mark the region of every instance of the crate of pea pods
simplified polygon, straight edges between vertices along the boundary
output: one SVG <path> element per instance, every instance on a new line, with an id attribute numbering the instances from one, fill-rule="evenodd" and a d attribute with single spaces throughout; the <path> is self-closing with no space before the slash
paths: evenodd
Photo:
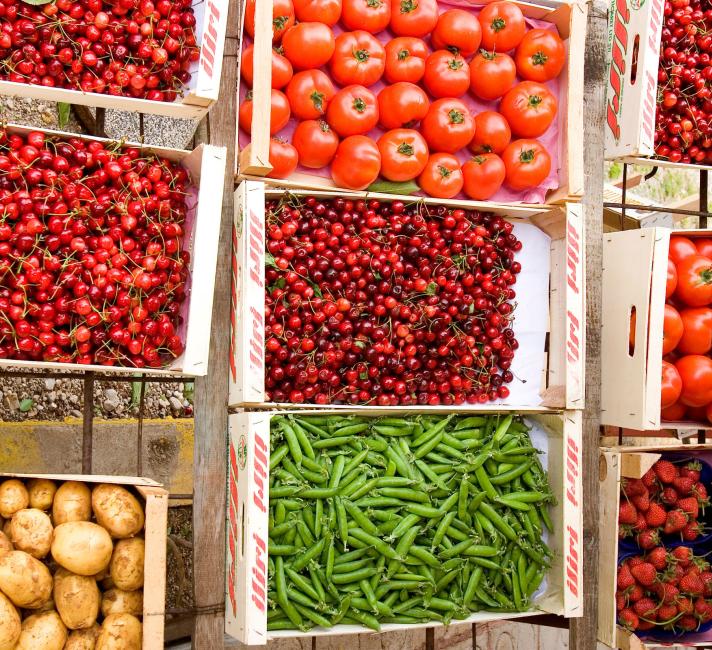
<path id="1" fill-rule="evenodd" d="M 581 421 L 580 412 L 502 414 L 413 411 L 394 417 L 392 411 L 369 409 L 351 415 L 342 411 L 243 412 L 230 415 L 229 473 L 227 523 L 226 633 L 246 644 L 265 644 L 270 638 L 355 633 L 447 625 L 452 622 L 482 622 L 543 614 L 582 616 L 581 499 Z"/>

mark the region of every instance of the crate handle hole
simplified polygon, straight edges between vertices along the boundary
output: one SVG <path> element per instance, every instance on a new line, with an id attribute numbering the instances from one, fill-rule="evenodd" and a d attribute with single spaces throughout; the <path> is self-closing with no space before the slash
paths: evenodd
<path id="1" fill-rule="evenodd" d="M 240 559 L 244 558 L 245 546 L 245 506 L 244 501 L 241 505 L 240 522 L 240 528 L 241 526 L 240 535 Z"/>
<path id="2" fill-rule="evenodd" d="M 631 85 L 635 85 L 637 77 L 637 73 L 639 53 L 640 39 L 640 35 L 636 35 L 634 39 L 633 49 L 632 54 L 631 73 L 630 78 Z"/>
<path id="3" fill-rule="evenodd" d="M 634 357 L 636 340 L 635 332 L 636 328 L 636 307 L 632 305 L 629 314 L 629 334 L 628 349 L 628 353 L 631 358 Z"/>

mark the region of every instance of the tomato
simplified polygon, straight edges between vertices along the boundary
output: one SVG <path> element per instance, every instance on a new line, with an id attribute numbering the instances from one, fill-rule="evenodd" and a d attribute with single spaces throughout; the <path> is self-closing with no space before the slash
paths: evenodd
<path id="1" fill-rule="evenodd" d="M 402 81 L 416 83 L 423 77 L 425 70 L 425 61 L 428 55 L 428 47 L 422 39 L 411 37 L 399 37 L 389 41 L 385 46 L 386 56 L 384 77 L 390 84 Z"/>
<path id="2" fill-rule="evenodd" d="M 682 391 L 680 395 L 680 400 L 684 405 L 695 407 L 704 406 L 712 402 L 712 359 L 702 355 L 687 355 L 676 361 L 675 365 L 682 382 Z"/>
<path id="3" fill-rule="evenodd" d="M 432 53 L 426 60 L 423 82 L 429 93 L 435 98 L 450 97 L 459 97 L 464 95 L 470 85 L 470 70 L 465 60 L 462 56 L 454 54 L 446 50 L 439 50 Z"/>
<path id="4" fill-rule="evenodd" d="M 281 139 L 275 138 L 271 138 L 269 148 L 269 161 L 272 166 L 272 170 L 266 175 L 271 178 L 285 178 L 292 174 L 296 168 L 298 163 L 298 153 L 296 148 L 291 144 Z"/>
<path id="5" fill-rule="evenodd" d="M 667 355 L 675 349 L 683 335 L 683 322 L 679 312 L 673 306 L 666 304 L 664 308 L 663 341 L 662 354 Z"/>
<path id="6" fill-rule="evenodd" d="M 547 87 L 536 82 L 526 81 L 519 83 L 505 94 L 500 103 L 499 111 L 507 120 L 513 133 L 519 137 L 534 138 L 544 134 L 553 121 L 557 111 L 557 100 Z"/>
<path id="7" fill-rule="evenodd" d="M 682 354 L 707 354 L 712 348 L 712 309 L 704 307 L 682 309 L 680 315 L 683 328 L 683 333 L 677 347 L 678 352 Z"/>
<path id="8" fill-rule="evenodd" d="M 320 70 L 309 70 L 296 73 L 286 88 L 286 94 L 293 114 L 301 120 L 317 119 L 325 113 L 328 105 L 336 93 L 334 86 L 328 76 Z"/>
<path id="9" fill-rule="evenodd" d="M 385 68 L 385 50 L 379 41 L 369 32 L 362 30 L 351 32 L 345 32 L 336 37 L 334 54 L 331 60 L 331 73 L 334 80 L 342 86 L 357 84 L 364 86 L 370 86 L 376 83 L 382 76 Z"/>
<path id="10" fill-rule="evenodd" d="M 503 1 L 490 3 L 483 8 L 478 17 L 482 31 L 481 46 L 485 49 L 490 51 L 507 52 L 517 47 L 525 35 L 526 29 L 525 19 L 520 9 L 510 2 Z"/>
<path id="11" fill-rule="evenodd" d="M 451 198 L 455 196 L 461 191 L 464 181 L 459 161 L 452 155 L 445 153 L 436 153 L 431 155 L 418 179 L 418 184 L 425 193 L 436 198 Z"/>
<path id="12" fill-rule="evenodd" d="M 431 41 L 434 49 L 446 49 L 458 53 L 464 57 L 472 55 L 479 47 L 481 40 L 481 28 L 478 20 L 471 12 L 461 9 L 450 9 L 440 15 L 435 29 L 431 35 Z"/>
<path id="13" fill-rule="evenodd" d="M 515 55 L 516 66 L 520 77 L 526 80 L 544 82 L 559 76 L 566 59 L 566 51 L 563 41 L 555 32 L 545 29 L 533 29 L 527 32 L 517 48 Z"/>
<path id="14" fill-rule="evenodd" d="M 356 135 L 345 138 L 339 145 L 331 166 L 331 175 L 337 186 L 357 190 L 363 190 L 376 180 L 380 171 L 381 157 L 379 149 L 375 142 L 366 136 Z"/>
<path id="15" fill-rule="evenodd" d="M 422 37 L 432 32 L 436 27 L 438 20 L 438 9 L 437 0 L 391 0 L 391 12 L 390 29 L 396 36 L 409 36 Z"/>
<path id="16" fill-rule="evenodd" d="M 396 182 L 408 181 L 418 176 L 423 170 L 428 160 L 429 151 L 426 142 L 418 132 L 412 129 L 399 128 L 388 131 L 380 137 L 377 144 L 381 155 L 381 175 L 388 180 Z"/>
<path id="17" fill-rule="evenodd" d="M 712 259 L 712 238 L 694 238 L 694 244 L 699 254 Z"/>
<path id="18" fill-rule="evenodd" d="M 677 271 L 676 267 L 674 263 L 671 259 L 668 259 L 668 264 L 666 286 L 666 292 L 665 297 L 668 298 L 673 294 L 677 286 Z"/>
<path id="19" fill-rule="evenodd" d="M 291 79 L 293 74 L 293 69 L 290 61 L 277 52 L 273 50 L 272 54 L 271 75 L 271 86 L 276 89 L 280 89 L 287 85 Z M 248 45 L 242 52 L 240 64 L 241 75 L 249 87 L 253 86 L 253 69 L 254 45 Z"/>
<path id="20" fill-rule="evenodd" d="M 295 24 L 295 15 L 292 0 L 274 0 L 272 12 L 273 18 L 273 42 L 277 42 L 283 35 L 285 31 Z M 255 4 L 256 0 L 247 0 L 245 6 L 244 26 L 250 37 L 254 38 L 255 12 Z"/>
<path id="21" fill-rule="evenodd" d="M 341 22 L 347 30 L 364 30 L 374 34 L 381 32 L 388 26 L 391 16 L 391 7 L 390 0 L 342 0 L 342 5 Z"/>
<path id="22" fill-rule="evenodd" d="M 329 26 L 335 25 L 339 20 L 342 10 L 342 4 L 341 0 L 293 0 L 296 17 L 299 22 L 320 22 Z"/>
<path id="23" fill-rule="evenodd" d="M 545 180 L 551 170 L 551 160 L 547 151 L 539 141 L 522 139 L 515 141 L 508 145 L 502 155 L 506 170 L 506 183 L 513 189 L 518 191 L 537 187 Z"/>
<path id="24" fill-rule="evenodd" d="M 684 419 L 687 411 L 687 406 L 678 401 L 666 408 L 661 410 L 661 419 L 665 421 L 679 421 Z"/>
<path id="25" fill-rule="evenodd" d="M 662 360 L 661 387 L 661 409 L 665 409 L 675 404 L 680 397 L 683 385 L 681 377 L 675 365 Z"/>
<path id="26" fill-rule="evenodd" d="M 483 100 L 493 100 L 499 98 L 512 88 L 516 77 L 516 67 L 512 58 L 508 54 L 493 53 L 482 50 L 469 63 L 470 77 L 470 88 L 473 94 Z"/>
<path id="27" fill-rule="evenodd" d="M 299 123 L 292 136 L 292 143 L 298 152 L 301 165 L 311 168 L 322 168 L 329 164 L 335 155 L 339 142 L 338 136 L 324 120 L 307 120 Z"/>
<path id="28" fill-rule="evenodd" d="M 712 259 L 699 255 L 684 258 L 677 265 L 678 282 L 675 295 L 684 305 L 694 307 L 704 306 L 712 303 Z"/>
<path id="29" fill-rule="evenodd" d="M 464 192 L 470 198 L 476 200 L 487 200 L 499 190 L 505 178 L 506 173 L 504 163 L 500 157 L 492 153 L 485 153 L 474 157 L 462 165 L 462 170 L 464 181 Z"/>
<path id="30" fill-rule="evenodd" d="M 272 89 L 271 94 L 270 121 L 270 135 L 273 135 L 286 126 L 290 118 L 290 110 L 289 103 L 285 94 L 278 90 Z M 241 104 L 239 110 L 239 125 L 247 134 L 251 133 L 253 105 L 251 90 Z"/>
<path id="31" fill-rule="evenodd" d="M 463 102 L 457 99 L 443 98 L 432 103 L 426 115 L 421 122 L 420 130 L 432 151 L 454 153 L 467 145 L 471 140 L 475 131 L 474 121 L 468 109 Z"/>
<path id="32" fill-rule="evenodd" d="M 498 113 L 493 111 L 483 111 L 475 116 L 475 134 L 469 145 L 474 154 L 491 153 L 501 154 L 504 150 L 511 140 L 511 131 L 505 118 Z"/>
<path id="33" fill-rule="evenodd" d="M 681 236 L 670 236 L 669 251 L 668 256 L 676 265 L 685 258 L 700 254 L 699 253 L 693 242 L 689 238 Z"/>
<path id="34" fill-rule="evenodd" d="M 712 423 L 712 404 L 711 404 L 706 407 L 706 417 L 708 422 Z"/>
<path id="35" fill-rule="evenodd" d="M 342 137 L 365 134 L 376 126 L 379 116 L 378 102 L 374 94 L 365 87 L 357 85 L 351 85 L 339 91 L 329 103 L 327 110 L 327 121 L 337 134 Z"/>
<path id="36" fill-rule="evenodd" d="M 285 33 L 282 39 L 282 45 L 285 55 L 296 69 L 306 69 L 319 68 L 330 60 L 334 52 L 335 46 L 335 39 L 332 31 L 328 26 L 318 22 L 303 22 L 289 28 Z"/>
<path id="37" fill-rule="evenodd" d="M 407 82 L 398 82 L 391 85 L 385 86 L 378 95 L 379 111 L 379 119 L 382 126 L 387 129 L 403 127 L 410 128 L 423 119 L 429 110 L 430 102 L 425 92 L 415 84 Z"/>

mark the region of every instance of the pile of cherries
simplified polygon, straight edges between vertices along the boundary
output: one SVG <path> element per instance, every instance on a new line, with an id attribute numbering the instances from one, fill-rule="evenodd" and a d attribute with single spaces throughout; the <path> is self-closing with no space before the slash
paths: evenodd
<path id="1" fill-rule="evenodd" d="M 39 132 L 30 132 L 25 137 L 0 130 L 0 358 L 9 359 L 159 368 L 183 352 L 183 344 L 177 332 L 188 273 L 189 254 L 182 250 L 189 178 L 185 168 L 132 147 L 122 148 L 110 142 L 50 138 Z"/>
<path id="2" fill-rule="evenodd" d="M 655 141 L 657 155 L 673 162 L 712 164 L 712 6 L 708 0 L 666 0 L 664 10 L 665 22 L 663 26 L 661 42 Z"/>
<path id="3" fill-rule="evenodd" d="M 518 344 L 512 328 L 514 285 L 521 266 L 514 256 L 523 246 L 513 233 L 513 225 L 499 216 L 439 206 L 338 198 L 331 200 L 292 197 L 267 204 L 266 333 L 266 391 L 271 402 L 395 405 L 459 405 L 465 403 L 482 403 L 510 396 L 506 384 L 514 380 L 510 368 Z"/>
<path id="4" fill-rule="evenodd" d="M 189 0 L 86 0 L 58 0 L 34 6 L 18 0 L 0 0 L 0 79 L 10 81 L 167 102 L 174 101 L 191 76 L 190 67 L 199 57 L 195 31 L 196 20 Z"/>

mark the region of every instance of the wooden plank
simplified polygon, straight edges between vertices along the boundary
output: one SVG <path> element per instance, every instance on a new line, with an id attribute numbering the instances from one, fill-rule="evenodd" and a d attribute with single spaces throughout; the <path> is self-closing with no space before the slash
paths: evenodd
<path id="1" fill-rule="evenodd" d="M 281 647 L 272 645 L 276 641 L 271 641 L 267 646 L 268 650 L 406 650 L 420 650 L 425 648 L 425 629 L 387 632 L 377 634 L 373 633 L 354 635 L 338 635 L 323 637 L 315 637 L 315 646 L 307 645 L 305 649 L 301 649 L 297 646 Z M 443 646 L 443 650 L 449 646 Z"/>

